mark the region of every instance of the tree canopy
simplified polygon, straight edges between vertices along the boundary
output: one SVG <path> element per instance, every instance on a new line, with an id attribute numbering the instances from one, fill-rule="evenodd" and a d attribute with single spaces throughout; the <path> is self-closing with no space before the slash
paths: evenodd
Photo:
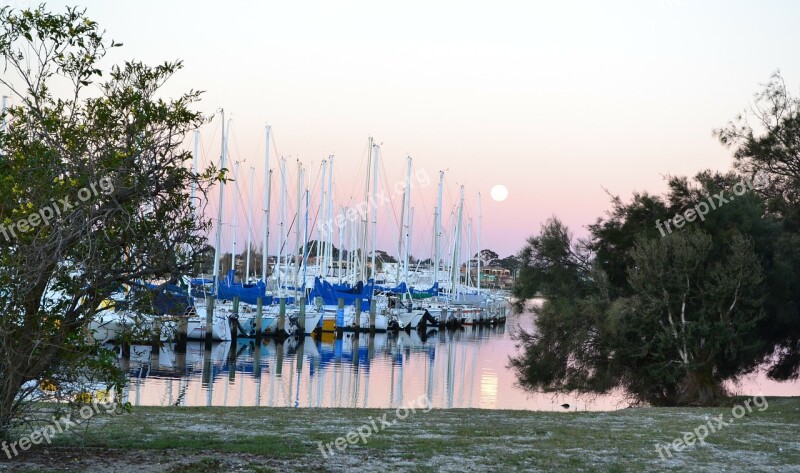
<path id="1" fill-rule="evenodd" d="M 164 283 L 180 275 L 202 256 L 208 222 L 194 217 L 199 201 L 191 202 L 189 190 L 195 184 L 202 195 L 213 181 L 224 177 L 212 168 L 197 176 L 186 165 L 192 156 L 182 146 L 185 136 L 207 119 L 191 108 L 201 97 L 195 90 L 171 99 L 163 97 L 160 89 L 181 67 L 180 60 L 152 66 L 134 60 L 103 69 L 100 63 L 110 49 L 121 45 L 106 39 L 99 25 L 85 16 L 84 11 L 69 7 L 64 13 L 49 13 L 42 7 L 30 10 L 0 9 L 0 55 L 4 68 L 0 83 L 12 92 L 12 104 L 2 118 L 7 125 L 0 135 L 0 234 L 0 429 L 4 436 L 20 420 L 26 404 L 44 383 L 56 384 L 79 368 L 82 377 L 93 372 L 113 388 L 123 382 L 108 359 L 87 337 L 87 326 L 110 295 L 123 286 L 140 288 L 146 280 Z M 146 307 L 148 292 L 142 291 L 142 301 Z"/>
<path id="2" fill-rule="evenodd" d="M 584 241 L 574 241 L 568 229 L 555 217 L 542 226 L 540 234 L 529 239 L 519 255 L 521 266 L 513 293 L 517 299 L 516 308 L 521 311 L 529 298 L 540 296 L 545 300 L 535 307 L 536 331 L 517 333 L 525 352 L 511 362 L 524 385 L 536 390 L 602 392 L 621 386 L 634 401 L 662 405 L 706 405 L 718 403 L 726 394 L 722 385 L 767 363 L 770 376 L 778 380 L 796 378 L 800 372 L 800 304 L 796 289 L 800 280 L 800 260 L 798 228 L 800 176 L 795 164 L 800 161 L 800 108 L 797 100 L 789 96 L 779 76 L 775 76 L 756 97 L 756 105 L 749 113 L 715 132 L 723 144 L 734 147 L 735 170 L 727 173 L 702 171 L 693 178 L 667 177 L 668 191 L 663 197 L 639 191 L 628 203 L 612 196 L 611 211 L 588 227 L 590 236 Z M 747 125 L 757 116 L 758 130 Z"/>

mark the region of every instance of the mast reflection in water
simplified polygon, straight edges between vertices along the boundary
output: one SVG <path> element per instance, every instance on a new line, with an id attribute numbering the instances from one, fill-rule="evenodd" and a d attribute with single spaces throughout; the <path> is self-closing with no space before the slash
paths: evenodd
<path id="1" fill-rule="evenodd" d="M 504 327 L 468 327 L 462 330 L 429 330 L 426 334 L 402 332 L 355 336 L 347 333 L 339 340 L 332 334 L 324 334 L 318 339 L 307 337 L 301 342 L 291 339 L 279 344 L 274 339 L 263 339 L 259 345 L 252 339 L 215 343 L 211 351 L 206 351 L 202 342 L 190 342 L 184 355 L 175 353 L 171 344 L 167 344 L 154 354 L 149 346 L 132 346 L 130 360 L 120 358 L 120 363 L 129 370 L 130 382 L 125 391 L 126 400 L 136 405 L 332 407 L 358 407 L 381 408 L 396 407 L 426 394 L 436 408 L 462 408 L 562 410 L 561 404 L 568 403 L 571 410 L 611 410 L 628 407 L 620 393 L 594 397 L 529 393 L 517 386 L 514 372 L 508 368 L 508 359 L 519 352 L 509 334 L 518 325 L 531 329 L 531 315 L 525 314 L 510 318 Z M 749 380 L 735 389 L 743 394 L 798 395 L 798 383 L 771 383 L 761 376 Z"/>

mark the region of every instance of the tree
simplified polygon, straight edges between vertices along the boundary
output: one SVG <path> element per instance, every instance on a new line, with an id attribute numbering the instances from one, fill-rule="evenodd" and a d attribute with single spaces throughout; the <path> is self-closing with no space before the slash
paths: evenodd
<path id="1" fill-rule="evenodd" d="M 499 255 L 495 252 L 489 249 L 484 249 L 477 253 L 472 258 L 477 260 L 479 257 L 483 266 L 496 265 L 499 258 Z"/>
<path id="2" fill-rule="evenodd" d="M 766 199 L 769 210 L 783 217 L 787 225 L 796 231 L 800 230 L 800 168 L 797 164 L 800 160 L 800 100 L 790 94 L 780 73 L 776 72 L 766 84 L 762 84 L 763 89 L 755 94 L 753 104 L 750 108 L 723 127 L 714 131 L 720 142 L 734 151 L 734 166 L 741 173 L 751 178 L 762 177 L 766 184 L 757 191 Z"/>
<path id="3" fill-rule="evenodd" d="M 376 261 L 380 261 L 382 263 L 397 263 L 397 259 L 390 255 L 386 252 L 382 250 L 376 250 Z"/>
<path id="4" fill-rule="evenodd" d="M 714 131 L 720 142 L 734 150 L 734 167 L 752 180 L 759 176 L 764 184 L 756 190 L 765 199 L 768 212 L 779 218 L 786 231 L 777 245 L 773 260 L 776 267 L 769 286 L 778 296 L 767 300 L 773 303 L 771 310 L 776 314 L 770 335 L 771 340 L 778 339 L 772 357 L 778 360 L 769 370 L 769 376 L 777 380 L 796 379 L 800 376 L 800 293 L 797 289 L 800 278 L 800 188 L 800 98 L 790 95 L 780 73 L 776 72 L 754 97 L 753 105 L 722 128 Z"/>
<path id="5" fill-rule="evenodd" d="M 0 135 L 3 153 L 0 162 L 0 220 L 3 236 L 0 241 L 0 431 L 5 438 L 18 423 L 29 420 L 29 402 L 42 384 L 59 385 L 90 375 L 118 388 L 122 380 L 110 357 L 86 339 L 87 328 L 103 302 L 121 286 L 142 287 L 142 281 L 169 282 L 201 260 L 209 221 L 196 219 L 188 190 L 195 184 L 203 195 L 214 180 L 225 178 L 212 168 L 198 177 L 186 167 L 191 155 L 181 148 L 185 137 L 206 119 L 191 108 L 201 94 L 193 90 L 174 99 L 163 98 L 160 87 L 182 67 L 180 62 L 168 62 L 153 67 L 134 61 L 111 67 L 105 80 L 99 63 L 109 49 L 121 45 L 105 39 L 97 24 L 73 7 L 58 15 L 40 8 L 18 12 L 5 7 L 0 10 L 0 55 L 6 69 L 0 83 L 10 90 L 17 104 L 7 110 L 8 129 Z M 152 293 L 139 290 L 138 309 L 152 309 Z"/>
<path id="6" fill-rule="evenodd" d="M 325 246 L 324 242 L 317 240 L 310 240 L 307 244 L 305 249 L 307 257 L 320 257 L 323 255 Z M 331 250 L 333 259 L 338 259 L 339 255 L 339 249 L 335 245 L 331 244 Z M 303 250 L 302 244 L 301 247 L 297 249 L 297 254 L 301 254 Z"/>
<path id="7" fill-rule="evenodd" d="M 519 270 L 518 277 L 512 290 L 517 311 L 521 311 L 526 300 L 541 295 L 554 299 L 569 298 L 584 293 L 589 282 L 585 274 L 589 271 L 590 256 L 582 244 L 573 245 L 571 236 L 567 228 L 556 218 L 550 218 L 542 225 L 540 235 L 528 239 L 518 258 L 519 262 Z"/>
<path id="8" fill-rule="evenodd" d="M 521 355 L 511 360 L 511 366 L 515 369 L 521 385 L 529 389 L 550 392 L 568 391 L 595 392 L 606 392 L 614 388 L 616 381 L 612 378 L 609 367 L 610 353 L 608 338 L 599 332 L 605 327 L 603 320 L 610 303 L 605 289 L 608 285 L 604 273 L 588 260 L 584 242 L 574 242 L 566 227 L 556 218 L 551 218 L 541 228 L 540 235 L 529 238 L 519 257 L 521 265 L 512 293 L 516 301 L 513 306 L 516 311 L 522 311 L 528 299 L 543 296 L 548 299 L 539 307 L 530 307 L 535 314 L 536 330 L 529 332 L 519 330 L 513 334 L 524 350 Z"/>
<path id="9" fill-rule="evenodd" d="M 540 235 L 529 239 L 519 256 L 522 265 L 513 291 L 519 311 L 526 299 L 540 295 L 547 300 L 536 309 L 536 332 L 517 334 L 526 351 L 512 362 L 524 386 L 547 391 L 576 390 L 602 393 L 621 386 L 634 400 L 659 405 L 708 405 L 718 403 L 725 394 L 723 384 L 756 368 L 771 352 L 781 318 L 775 308 L 785 305 L 783 285 L 770 286 L 786 274 L 776 256 L 788 252 L 778 247 L 783 241 L 780 223 L 766 215 L 763 201 L 754 191 L 747 191 L 681 229 L 661 235 L 656 223 L 665 221 L 734 185 L 741 176 L 703 172 L 692 180 L 670 177 L 667 198 L 638 194 L 628 204 L 615 197 L 608 218 L 590 226 L 591 239 L 573 243 L 567 229 L 557 220 L 549 220 L 542 228 Z"/>
<path id="10" fill-rule="evenodd" d="M 626 388 L 654 405 L 684 404 L 711 405 L 719 403 L 726 395 L 723 384 L 755 369 L 760 363 L 766 347 L 757 335 L 756 326 L 763 316 L 763 284 L 762 271 L 751 240 L 739 234 L 734 234 L 722 255 L 714 251 L 712 238 L 704 232 L 690 229 L 664 238 L 639 239 L 631 255 L 633 264 L 629 270 L 629 279 L 635 295 L 617 302 L 628 302 L 625 309 L 609 311 L 609 322 L 612 326 L 614 356 L 627 383 Z"/>
<path id="11" fill-rule="evenodd" d="M 506 257 L 498 260 L 495 263 L 495 264 L 505 269 L 507 269 L 513 272 L 517 271 L 521 264 L 520 260 L 514 255 L 510 255 Z"/>

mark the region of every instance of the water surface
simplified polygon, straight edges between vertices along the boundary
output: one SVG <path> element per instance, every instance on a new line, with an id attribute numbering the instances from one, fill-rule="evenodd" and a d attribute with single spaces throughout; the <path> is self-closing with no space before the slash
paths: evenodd
<path id="1" fill-rule="evenodd" d="M 132 346 L 131 360 L 121 360 L 130 371 L 130 383 L 126 390 L 127 401 L 135 405 L 331 407 L 355 407 L 386 408 L 407 405 L 425 394 L 436 408 L 457 408 L 563 410 L 562 404 L 569 404 L 569 410 L 615 410 L 628 405 L 619 393 L 592 397 L 565 394 L 557 395 L 528 392 L 517 386 L 514 372 L 508 368 L 509 358 L 519 352 L 509 333 L 516 327 L 532 328 L 531 315 L 510 316 L 507 324 L 493 327 L 468 327 L 462 330 L 431 330 L 426 334 L 403 332 L 355 336 L 349 333 L 338 339 L 330 333 L 318 338 L 306 337 L 302 343 L 290 340 L 278 345 L 273 339 L 263 339 L 259 345 L 252 339 L 215 343 L 211 351 L 206 351 L 202 342 L 190 342 L 185 356 L 176 355 L 170 345 L 164 346 L 155 357 L 148 346 Z M 758 374 L 744 379 L 733 387 L 738 394 L 800 395 L 800 383 L 775 383 Z"/>

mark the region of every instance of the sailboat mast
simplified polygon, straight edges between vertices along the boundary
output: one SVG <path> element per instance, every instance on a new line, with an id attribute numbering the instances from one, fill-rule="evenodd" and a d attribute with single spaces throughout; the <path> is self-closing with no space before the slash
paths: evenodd
<path id="1" fill-rule="evenodd" d="M 353 285 L 363 277 L 363 274 L 359 276 L 358 272 L 361 268 L 365 268 L 365 263 L 361 261 L 362 257 L 361 255 L 365 253 L 365 250 L 361 248 L 361 242 L 360 237 L 364 223 L 361 220 L 352 222 L 353 226 L 352 236 L 354 252 L 353 255 Z"/>
<path id="2" fill-rule="evenodd" d="M 461 249 L 460 244 L 462 229 L 464 194 L 464 187 L 462 184 L 460 188 L 460 193 L 458 213 L 454 238 L 453 263 L 452 269 L 453 275 L 453 291 L 452 291 L 454 299 L 457 299 L 460 268 L 460 261 L 459 263 Z"/>
<path id="3" fill-rule="evenodd" d="M 235 164 L 235 172 L 233 192 L 233 220 L 232 227 L 233 233 L 232 238 L 231 265 L 230 269 L 234 271 L 231 284 L 235 278 L 236 246 L 237 220 L 238 189 L 239 173 L 240 164 L 238 160 Z"/>
<path id="4" fill-rule="evenodd" d="M 434 231 L 435 237 L 435 250 L 434 273 L 434 284 L 438 282 L 439 278 L 439 267 L 441 255 L 441 249 L 440 242 L 442 234 L 442 212 L 443 190 L 444 171 L 439 171 L 438 198 L 438 202 L 435 211 L 435 227 Z"/>
<path id="5" fill-rule="evenodd" d="M 342 267 L 343 261 L 344 243 L 344 239 L 345 225 L 339 225 L 339 249 L 338 256 L 339 254 L 338 263 L 338 281 L 340 285 L 342 282 Z M 343 206 L 342 208 L 342 215 L 345 215 Z"/>
<path id="6" fill-rule="evenodd" d="M 405 260 L 405 251 L 403 245 L 404 240 L 407 235 L 407 228 L 405 224 L 405 204 L 407 189 L 404 189 L 403 198 L 403 205 L 401 211 L 400 227 L 399 230 L 397 246 L 397 254 L 398 262 L 396 263 L 395 280 L 396 284 L 400 282 L 400 270 L 401 262 Z"/>
<path id="7" fill-rule="evenodd" d="M 372 235 L 372 254 L 371 258 L 372 276 L 373 280 L 377 280 L 376 254 L 377 238 L 377 215 L 378 211 L 377 206 L 378 169 L 378 144 L 373 144 L 374 155 L 373 164 L 373 188 L 371 205 L 373 208 Z"/>
<path id="8" fill-rule="evenodd" d="M 320 207 L 323 218 L 322 219 L 322 225 L 318 225 L 316 252 L 316 259 L 317 275 L 323 277 L 325 276 L 324 267 L 324 261 L 325 255 L 320 252 L 322 243 L 324 240 L 326 233 L 326 227 L 330 224 L 330 220 L 327 214 L 326 189 L 326 183 L 327 161 L 323 160 L 321 165 L 320 194 Z"/>
<path id="9" fill-rule="evenodd" d="M 472 221 L 471 217 L 468 221 L 467 230 L 467 255 L 465 279 L 465 285 L 468 286 L 471 284 L 471 261 L 472 253 L 471 241 Z"/>
<path id="10" fill-rule="evenodd" d="M 310 186 L 306 185 L 305 190 L 305 215 L 303 231 L 304 235 L 303 240 L 303 275 L 302 279 L 303 283 L 303 297 L 305 297 L 306 271 L 307 271 L 306 257 L 308 244 L 308 237 L 309 239 L 308 230 L 309 206 L 309 187 Z M 318 247 L 317 250 L 318 253 Z"/>
<path id="11" fill-rule="evenodd" d="M 215 247 L 213 273 L 214 283 L 214 294 L 218 294 L 219 278 L 219 270 L 221 247 L 222 224 L 222 220 L 224 201 L 224 197 L 225 179 L 220 181 L 219 198 L 219 202 L 215 240 Z M 222 128 L 221 147 L 220 170 L 224 170 L 226 165 L 226 144 L 225 129 L 224 110 L 221 109 L 221 118 Z"/>
<path id="12" fill-rule="evenodd" d="M 198 158 L 199 154 L 198 150 L 199 146 L 199 130 L 195 130 L 194 135 L 193 158 L 193 173 L 196 177 L 198 170 Z M 196 217 L 196 207 L 197 207 L 195 199 L 196 199 L 197 183 L 193 180 L 191 187 L 191 198 L 192 214 L 195 219 Z M 5 119 L 3 119 L 3 131 L 5 131 Z M 3 108 L 5 108 L 5 104 L 3 104 Z M 6 97 L 3 97 L 4 102 Z"/>
<path id="13" fill-rule="evenodd" d="M 368 154 L 368 160 L 365 184 L 365 189 L 364 202 L 367 207 L 364 211 L 362 223 L 363 227 L 362 230 L 363 238 L 359 244 L 360 256 L 360 262 L 361 280 L 366 281 L 366 255 L 368 220 L 369 190 L 370 174 L 374 140 L 370 135 L 369 139 Z"/>
<path id="14" fill-rule="evenodd" d="M 266 188 L 264 200 L 263 233 L 262 270 L 262 281 L 266 287 L 267 281 L 267 277 L 269 233 L 269 225 L 271 198 L 271 190 L 272 172 L 269 167 L 270 147 L 270 134 L 271 128 L 268 124 L 265 128 L 265 142 L 266 146 L 265 155 L 265 184 Z"/>
<path id="15" fill-rule="evenodd" d="M 410 211 L 408 230 L 408 234 L 406 242 L 405 272 L 404 277 L 405 281 L 408 282 L 408 272 L 410 255 L 411 239 L 413 234 L 414 210 L 413 206 Z"/>
<path id="16" fill-rule="evenodd" d="M 298 160 L 297 204 L 296 209 L 297 209 L 295 221 L 295 245 L 292 252 L 294 263 L 294 285 L 295 301 L 297 301 L 297 291 L 300 266 L 302 259 L 302 253 L 300 254 L 300 258 L 297 258 L 298 251 L 301 250 L 301 215 L 303 192 L 303 170 L 302 163 Z"/>
<path id="17" fill-rule="evenodd" d="M 285 158 L 281 158 L 281 183 L 279 199 L 279 224 L 278 257 L 276 266 L 277 268 L 277 277 L 278 289 L 281 297 L 283 294 L 283 269 L 281 261 L 283 253 L 283 247 L 284 231 L 286 208 L 285 202 L 286 184 L 286 163 Z"/>
<path id="18" fill-rule="evenodd" d="M 332 267 L 333 253 L 332 249 L 333 245 L 333 234 L 332 230 L 333 220 L 333 181 L 334 159 L 334 155 L 330 155 L 329 158 L 328 183 L 327 206 L 327 213 L 329 221 L 329 224 L 327 228 L 325 242 L 325 275 L 327 276 L 329 267 Z"/>
<path id="19" fill-rule="evenodd" d="M 251 246 L 252 226 L 253 202 L 255 169 L 252 165 L 250 171 L 250 181 L 249 204 L 249 208 L 247 232 L 247 255 L 245 275 L 243 281 L 246 283 L 249 277 L 250 273 Z"/>
<path id="20" fill-rule="evenodd" d="M 482 261 L 481 234 L 482 217 L 481 210 L 481 196 L 480 191 L 477 196 L 477 209 L 478 213 L 477 232 L 477 251 L 478 255 L 477 268 L 477 288 L 479 292 L 481 289 L 481 265 Z"/>
<path id="21" fill-rule="evenodd" d="M 404 228 L 404 250 L 403 254 L 404 272 L 404 279 L 407 283 L 408 276 L 409 254 L 410 227 L 409 222 L 410 215 L 411 185 L 411 177 L 412 159 L 409 155 L 407 158 L 407 169 L 406 188 L 404 194 L 404 203 L 401 221 Z"/>

